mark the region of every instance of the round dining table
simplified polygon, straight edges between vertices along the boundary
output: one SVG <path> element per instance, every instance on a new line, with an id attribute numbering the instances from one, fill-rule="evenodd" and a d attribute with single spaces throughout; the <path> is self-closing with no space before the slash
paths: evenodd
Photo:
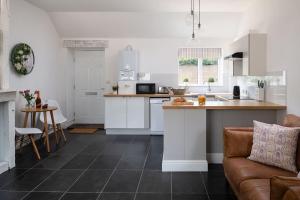
<path id="1" fill-rule="evenodd" d="M 52 107 L 50 106 L 46 108 L 42 108 L 30 107 L 21 109 L 21 112 L 25 113 L 25 115 L 23 127 L 26 128 L 28 124 L 28 120 L 29 116 L 30 113 L 32 118 L 31 121 L 31 126 L 34 127 L 36 126 L 36 114 L 39 113 L 43 113 L 44 119 L 44 128 L 43 133 L 45 134 L 45 138 L 44 142 L 48 153 L 51 151 L 50 147 L 48 125 L 47 113 L 49 112 L 50 113 L 53 129 L 55 136 L 57 144 L 58 142 L 58 138 L 56 130 L 56 126 L 54 117 L 53 112 L 59 108 L 55 107 Z M 37 148 L 35 145 L 34 148 L 35 152 L 37 149 Z"/>

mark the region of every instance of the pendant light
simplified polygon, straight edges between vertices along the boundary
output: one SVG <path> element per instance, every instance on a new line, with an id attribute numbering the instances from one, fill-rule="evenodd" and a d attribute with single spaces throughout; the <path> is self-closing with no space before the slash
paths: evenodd
<path id="1" fill-rule="evenodd" d="M 198 29 L 201 29 L 201 15 L 200 17 L 201 8 L 200 10 L 201 6 L 200 7 L 201 3 L 201 0 L 199 0 L 199 12 L 198 16 L 199 14 L 198 18 L 199 16 Z"/>
<path id="2" fill-rule="evenodd" d="M 193 24 L 192 22 L 193 25 L 193 29 L 192 38 L 194 41 L 195 37 L 195 13 L 194 0 L 192 0 L 192 10 L 191 14 L 192 12 Z"/>

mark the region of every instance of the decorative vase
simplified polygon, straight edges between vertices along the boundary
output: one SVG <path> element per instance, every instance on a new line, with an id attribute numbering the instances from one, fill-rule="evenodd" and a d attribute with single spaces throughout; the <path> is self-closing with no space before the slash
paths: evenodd
<path id="1" fill-rule="evenodd" d="M 27 108 L 33 108 L 35 103 L 35 101 L 34 100 L 30 100 L 29 102 L 28 100 L 25 106 Z"/>

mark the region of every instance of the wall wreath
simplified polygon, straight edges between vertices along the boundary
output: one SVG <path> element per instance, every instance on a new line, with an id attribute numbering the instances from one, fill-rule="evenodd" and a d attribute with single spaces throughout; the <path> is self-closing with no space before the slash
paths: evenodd
<path id="1" fill-rule="evenodd" d="M 24 75 L 31 73 L 34 67 L 35 62 L 35 58 L 34 53 L 31 47 L 27 44 L 23 43 L 18 43 L 20 44 L 15 45 L 11 53 L 11 61 L 12 65 L 16 71 L 18 73 Z"/>

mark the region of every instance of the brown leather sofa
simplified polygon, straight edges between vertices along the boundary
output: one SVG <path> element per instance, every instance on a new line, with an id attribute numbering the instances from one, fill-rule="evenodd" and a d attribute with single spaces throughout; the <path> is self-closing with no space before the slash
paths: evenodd
<path id="1" fill-rule="evenodd" d="M 224 159 L 223 163 L 225 175 L 234 192 L 239 200 L 293 200 L 300 199 L 300 179 L 296 178 L 297 174 L 278 168 L 258 163 L 247 159 L 251 152 L 253 137 L 253 128 L 224 128 Z M 289 126 L 295 126 L 300 127 L 300 118 L 289 115 L 285 119 L 285 124 Z M 298 140 L 297 163 L 298 171 L 300 168 L 300 136 Z M 293 123 L 288 125 L 287 119 L 292 119 Z M 289 123 L 292 120 L 288 120 Z"/>

